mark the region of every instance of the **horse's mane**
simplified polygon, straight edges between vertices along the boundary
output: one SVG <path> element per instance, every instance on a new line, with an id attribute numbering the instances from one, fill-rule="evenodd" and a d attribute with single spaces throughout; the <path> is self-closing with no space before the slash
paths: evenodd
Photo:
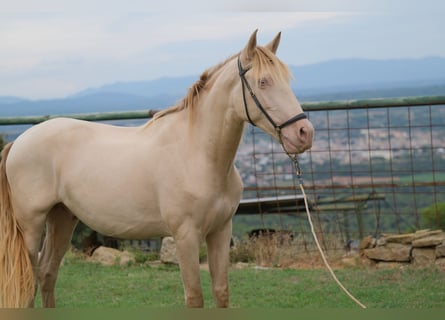
<path id="1" fill-rule="evenodd" d="M 254 54 L 250 65 L 255 79 L 259 79 L 266 75 L 270 76 L 274 81 L 281 82 L 283 81 L 288 82 L 291 76 L 291 73 L 287 66 L 280 60 L 268 49 L 264 47 L 256 47 L 256 54 Z M 207 86 L 214 74 L 228 63 L 239 56 L 239 52 L 231 56 L 224 61 L 204 71 L 199 78 L 189 89 L 185 97 L 183 98 L 174 106 L 158 112 L 154 115 L 153 120 L 158 119 L 172 113 L 174 113 L 186 109 L 194 110 L 193 109 L 199 97 L 200 92 Z M 242 66 L 245 68 L 248 66 Z"/>
<path id="2" fill-rule="evenodd" d="M 236 54 L 226 59 L 225 61 L 218 64 L 217 65 L 206 70 L 202 73 L 198 81 L 195 82 L 188 90 L 187 94 L 174 106 L 158 112 L 154 115 L 153 120 L 160 118 L 168 114 L 177 112 L 188 108 L 193 109 L 197 99 L 199 98 L 199 94 L 209 81 L 210 77 L 238 55 Z"/>

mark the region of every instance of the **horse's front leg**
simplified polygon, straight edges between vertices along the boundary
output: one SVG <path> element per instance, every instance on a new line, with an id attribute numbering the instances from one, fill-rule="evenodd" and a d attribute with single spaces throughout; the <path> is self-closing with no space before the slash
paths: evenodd
<path id="1" fill-rule="evenodd" d="M 199 257 L 199 249 L 201 241 L 196 230 L 187 228 L 182 228 L 182 231 L 178 233 L 174 236 L 177 250 L 177 254 L 179 261 L 183 283 L 186 303 L 187 307 L 200 308 L 204 306 L 202 291 L 200 280 Z"/>
<path id="2" fill-rule="evenodd" d="M 228 308 L 229 304 L 228 270 L 230 263 L 229 257 L 230 243 L 232 232 L 232 223 L 230 219 L 220 230 L 208 235 L 206 239 L 208 251 L 208 258 L 209 266 L 212 282 L 212 287 L 214 299 L 217 306 L 218 307 Z"/>

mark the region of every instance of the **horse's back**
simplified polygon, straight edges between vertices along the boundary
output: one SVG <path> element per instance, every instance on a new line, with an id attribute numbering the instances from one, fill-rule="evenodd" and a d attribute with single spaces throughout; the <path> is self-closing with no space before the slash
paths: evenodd
<path id="1" fill-rule="evenodd" d="M 84 143 L 89 141 L 102 132 L 104 134 L 112 132 L 116 132 L 116 134 L 122 134 L 122 132 L 130 128 L 113 126 L 69 118 L 54 118 L 34 126 L 27 130 L 21 135 L 17 139 L 14 143 L 15 145 L 20 144 L 26 145 L 26 148 L 30 149 L 34 146 L 45 151 L 55 146 L 60 147 L 68 142 L 72 145 L 78 143 Z"/>
<path id="2" fill-rule="evenodd" d="M 67 118 L 56 118 L 41 123 L 27 130 L 14 141 L 7 163 L 7 172 L 12 184 L 19 183 L 27 183 L 23 180 L 41 180 L 41 183 L 46 182 L 55 184 L 55 175 L 60 173 L 61 169 L 73 162 L 88 156 L 88 149 L 100 135 L 105 137 L 106 133 L 98 134 L 102 131 L 108 131 L 106 126 L 79 120 Z M 110 139 L 114 138 L 110 135 Z"/>

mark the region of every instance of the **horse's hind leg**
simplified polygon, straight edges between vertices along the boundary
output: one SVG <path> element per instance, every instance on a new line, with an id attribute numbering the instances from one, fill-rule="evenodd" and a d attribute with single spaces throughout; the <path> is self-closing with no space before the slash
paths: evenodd
<path id="1" fill-rule="evenodd" d="M 73 232 L 78 220 L 63 204 L 57 204 L 50 212 L 47 219 L 46 230 L 46 234 L 39 261 L 39 270 L 38 279 L 40 286 L 43 307 L 55 307 L 55 299 L 54 290 L 60 264 L 65 253 L 69 247 Z"/>
<path id="2" fill-rule="evenodd" d="M 30 223 L 23 223 L 22 221 L 18 221 L 22 228 L 23 238 L 24 239 L 26 248 L 28 252 L 33 271 L 33 277 L 32 282 L 37 283 L 38 267 L 38 254 L 40 247 L 43 230 L 44 229 L 45 217 L 44 215 L 36 215 L 36 219 L 27 221 Z M 31 296 L 27 306 L 32 308 L 34 305 L 34 300 L 37 287 L 35 285 L 34 291 Z M 21 212 L 17 207 L 14 212 Z"/>

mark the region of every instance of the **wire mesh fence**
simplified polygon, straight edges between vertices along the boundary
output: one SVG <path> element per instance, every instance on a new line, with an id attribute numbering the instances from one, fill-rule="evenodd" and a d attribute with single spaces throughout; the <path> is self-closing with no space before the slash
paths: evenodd
<path id="1" fill-rule="evenodd" d="M 377 236 L 381 233 L 401 233 L 428 227 L 439 228 L 444 226 L 445 217 L 437 209 L 445 199 L 445 104 L 409 101 L 406 106 L 390 101 L 372 106 L 366 103 L 341 106 L 305 106 L 305 110 L 315 128 L 315 137 L 312 150 L 299 157 L 306 191 L 312 205 L 313 218 L 325 249 L 343 250 L 350 240 L 358 240 L 368 235 Z M 242 235 L 247 227 L 284 229 L 293 231 L 306 250 L 313 243 L 304 212 L 301 208 L 291 213 L 280 207 L 279 196 L 300 193 L 292 165 L 279 144 L 258 129 L 248 126 L 236 160 L 245 184 L 245 198 L 277 197 L 276 209 L 265 213 L 260 210 L 257 217 L 239 215 L 235 217 L 234 233 Z"/>
<path id="2" fill-rule="evenodd" d="M 429 227 L 445 227 L 445 216 L 439 209 L 445 201 L 445 97 L 424 97 L 418 98 L 375 100 L 346 102 L 308 103 L 302 105 L 315 128 L 315 137 L 312 149 L 299 157 L 305 188 L 309 198 L 314 222 L 321 241 L 326 250 L 345 250 L 345 245 L 369 235 L 376 236 L 383 232 L 398 233 Z M 241 211 L 234 218 L 233 234 L 242 239 L 253 229 L 274 229 L 292 231 L 294 248 L 307 252 L 315 251 L 292 163 L 278 143 L 265 133 L 249 125 L 246 130 L 235 161 L 245 185 L 244 199 L 269 198 L 266 212 L 260 204 L 256 214 L 243 215 Z M 155 112 L 137 111 L 130 113 L 126 112 L 71 116 L 94 121 L 105 121 L 124 119 L 114 123 L 120 125 L 137 125 L 147 120 Z M 1 130 L 9 140 L 28 127 L 22 125 L 39 123 L 50 117 L 23 117 L 19 118 L 0 118 Z M 295 196 L 296 206 L 289 206 L 289 196 Z"/>

